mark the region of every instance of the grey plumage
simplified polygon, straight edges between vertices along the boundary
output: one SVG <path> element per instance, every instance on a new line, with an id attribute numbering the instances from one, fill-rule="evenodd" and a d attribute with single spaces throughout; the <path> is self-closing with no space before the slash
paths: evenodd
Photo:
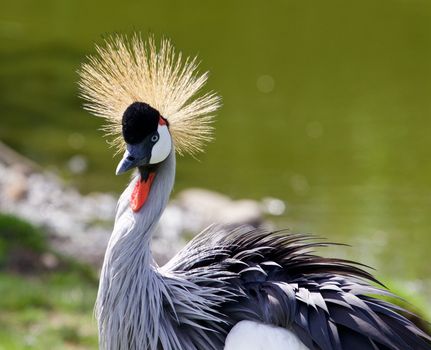
<path id="1" fill-rule="evenodd" d="M 96 308 L 99 327 L 101 349 L 153 349 L 174 350 L 223 349 L 225 338 L 232 327 L 240 320 L 252 320 L 287 328 L 295 332 L 306 346 L 313 349 L 431 349 L 429 337 L 401 315 L 395 306 L 371 296 L 389 294 L 385 289 L 369 284 L 378 282 L 358 264 L 344 260 L 324 258 L 312 254 L 312 249 L 327 245 L 307 235 L 293 234 L 284 231 L 271 232 L 245 227 L 229 227 L 213 226 L 198 235 L 165 266 L 159 268 L 152 258 L 150 248 L 151 234 L 166 204 L 174 182 L 175 156 L 173 150 L 167 160 L 159 164 L 149 199 L 139 213 L 134 213 L 128 204 L 128 197 L 138 176 L 130 184 L 119 200 L 115 227 L 106 254 Z"/>

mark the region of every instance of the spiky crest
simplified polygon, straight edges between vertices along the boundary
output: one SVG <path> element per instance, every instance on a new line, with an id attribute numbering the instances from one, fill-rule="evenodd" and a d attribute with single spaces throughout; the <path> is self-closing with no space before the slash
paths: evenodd
<path id="1" fill-rule="evenodd" d="M 212 139 L 212 131 L 213 113 L 220 107 L 220 99 L 218 95 L 212 92 L 196 96 L 205 84 L 208 77 L 208 72 L 199 75 L 197 58 L 188 57 L 184 59 L 182 53 L 176 53 L 173 46 L 169 40 L 163 39 L 158 48 L 152 36 L 145 42 L 137 33 L 131 37 L 120 35 L 112 36 L 105 40 L 103 46 L 96 46 L 97 55 L 89 56 L 88 62 L 83 64 L 79 72 L 80 78 L 79 85 L 81 92 L 81 97 L 86 100 L 85 108 L 93 114 L 106 119 L 107 123 L 104 128 L 107 135 L 114 136 L 113 143 L 119 152 L 124 149 L 124 141 L 121 135 L 121 117 L 128 106 L 132 103 L 138 101 L 147 103 L 158 110 L 169 122 L 170 129 L 175 145 L 176 150 L 181 154 L 188 153 L 193 155 L 203 150 L 204 144 Z"/>

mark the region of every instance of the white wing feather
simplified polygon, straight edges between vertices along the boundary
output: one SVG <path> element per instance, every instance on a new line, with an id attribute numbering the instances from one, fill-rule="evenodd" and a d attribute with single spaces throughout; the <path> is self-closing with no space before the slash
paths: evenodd
<path id="1" fill-rule="evenodd" d="M 233 327 L 227 337 L 224 350 L 309 350 L 299 339 L 295 334 L 288 330 L 283 328 L 263 324 L 250 321 L 241 321 Z"/>

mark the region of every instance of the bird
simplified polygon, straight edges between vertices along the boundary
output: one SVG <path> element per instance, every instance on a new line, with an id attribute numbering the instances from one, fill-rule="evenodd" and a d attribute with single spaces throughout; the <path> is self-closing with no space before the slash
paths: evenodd
<path id="1" fill-rule="evenodd" d="M 129 35 L 116 34 L 107 37 L 79 68 L 79 90 L 86 110 L 105 120 L 104 132 L 122 157 L 116 169 L 117 175 L 132 171 L 132 178 L 118 201 L 113 229 L 105 254 L 95 306 L 100 348 L 108 350 L 259 350 L 277 350 L 431 349 L 431 336 L 412 323 L 406 316 L 407 311 L 384 298 L 392 295 L 361 263 L 316 255 L 316 249 L 332 244 L 309 234 L 292 233 L 286 230 L 272 231 L 256 227 L 214 224 L 201 232 L 163 266 L 157 264 L 151 253 L 151 238 L 167 204 L 174 185 L 177 154 L 196 156 L 212 138 L 214 116 L 222 101 L 216 92 L 203 92 L 209 72 L 201 73 L 197 57 L 184 57 L 168 39 L 144 38 L 140 33 Z"/>

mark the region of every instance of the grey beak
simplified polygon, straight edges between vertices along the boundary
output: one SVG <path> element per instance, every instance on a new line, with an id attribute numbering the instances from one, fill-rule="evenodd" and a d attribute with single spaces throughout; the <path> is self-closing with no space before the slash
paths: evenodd
<path id="1" fill-rule="evenodd" d="M 151 157 L 151 147 L 148 146 L 148 142 L 143 142 L 136 144 L 126 144 L 126 150 L 121 161 L 119 163 L 116 170 L 116 175 L 119 175 L 133 168 L 139 167 L 147 164 Z"/>
<path id="2" fill-rule="evenodd" d="M 119 163 L 116 169 L 116 175 L 119 175 L 133 168 L 138 166 L 139 160 L 134 157 L 126 150 L 122 159 Z"/>

